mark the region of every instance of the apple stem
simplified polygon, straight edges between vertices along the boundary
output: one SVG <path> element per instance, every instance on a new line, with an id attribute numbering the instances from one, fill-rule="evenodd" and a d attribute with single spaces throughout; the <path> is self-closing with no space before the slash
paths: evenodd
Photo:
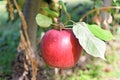
<path id="1" fill-rule="evenodd" d="M 63 24 L 61 19 L 62 13 L 62 7 L 63 6 L 59 5 L 59 17 L 57 19 L 58 26 L 60 30 L 60 31 L 64 28 L 64 24 Z"/>
<path id="2" fill-rule="evenodd" d="M 65 28 L 64 27 L 64 26 L 62 22 L 61 22 L 58 24 L 60 31 Z"/>
<path id="3" fill-rule="evenodd" d="M 62 8 L 60 4 L 59 6 L 59 16 L 54 18 L 53 21 L 54 19 L 55 24 L 52 25 L 54 25 L 54 29 L 59 29 L 60 31 L 64 28 L 64 24 L 62 22 L 61 18 L 62 12 Z"/>

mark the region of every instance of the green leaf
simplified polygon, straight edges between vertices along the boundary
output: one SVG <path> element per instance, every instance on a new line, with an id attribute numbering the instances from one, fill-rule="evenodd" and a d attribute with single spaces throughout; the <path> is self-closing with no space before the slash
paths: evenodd
<path id="1" fill-rule="evenodd" d="M 42 9 L 49 15 L 47 16 L 54 17 L 59 17 L 59 14 L 56 12 L 47 7 L 43 8 Z"/>
<path id="2" fill-rule="evenodd" d="M 114 39 L 114 38 L 110 31 L 102 29 L 102 28 L 97 25 L 94 24 L 90 25 L 88 23 L 88 27 L 91 32 L 97 37 L 100 39 L 107 41 L 113 39 Z"/>
<path id="3" fill-rule="evenodd" d="M 83 22 L 79 22 L 81 23 L 75 23 L 77 24 L 73 25 L 73 32 L 76 37 L 79 41 L 80 44 L 87 53 L 95 57 L 99 57 L 103 59 L 105 59 L 104 56 L 106 48 L 106 46 L 105 42 L 99 39 L 92 34 L 85 23 Z"/>
<path id="4" fill-rule="evenodd" d="M 41 14 L 37 14 L 36 19 L 37 24 L 41 27 L 49 27 L 52 23 L 52 19 L 49 17 Z"/>

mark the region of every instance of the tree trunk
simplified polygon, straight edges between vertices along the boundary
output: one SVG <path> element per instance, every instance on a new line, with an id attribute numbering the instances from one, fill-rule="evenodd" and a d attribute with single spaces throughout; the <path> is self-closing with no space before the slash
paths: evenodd
<path id="1" fill-rule="evenodd" d="M 37 13 L 38 13 L 40 6 L 40 1 L 42 0 L 26 0 L 24 11 L 23 14 L 24 12 L 25 19 L 27 23 L 28 29 L 28 33 L 31 45 L 32 48 L 35 53 L 36 50 L 36 41 L 37 29 L 37 25 L 35 19 Z"/>
<path id="2" fill-rule="evenodd" d="M 23 12 L 27 25 L 27 30 L 31 45 L 31 47 L 33 51 L 34 55 L 33 53 L 34 56 L 36 52 L 36 45 L 37 47 L 36 43 L 37 31 L 37 25 L 35 19 L 36 16 L 39 11 L 40 5 L 41 0 L 24 0 L 26 1 L 25 4 L 24 10 Z M 24 50 L 22 50 L 17 54 L 16 58 L 13 63 L 12 66 L 13 70 L 12 68 L 12 74 L 10 75 L 10 79 L 8 80 L 16 80 L 20 79 L 21 80 L 22 77 L 23 79 L 23 75 L 25 75 L 24 73 L 26 69 L 25 68 L 24 64 L 26 63 L 27 65 L 27 62 L 25 56 L 26 56 Z M 31 78 L 31 72 L 30 72 L 28 73 L 27 74 L 25 78 L 24 78 L 25 80 L 29 79 L 30 76 Z M 23 27 L 21 27 L 22 29 L 23 31 Z M 32 70 L 27 70 L 30 71 Z"/>

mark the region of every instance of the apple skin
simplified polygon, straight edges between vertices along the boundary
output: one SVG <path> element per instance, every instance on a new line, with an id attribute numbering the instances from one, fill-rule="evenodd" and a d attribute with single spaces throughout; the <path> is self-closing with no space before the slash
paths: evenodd
<path id="1" fill-rule="evenodd" d="M 70 68 L 74 66 L 78 61 L 81 55 L 83 49 L 80 45 L 77 38 L 74 35 L 71 29 L 67 29 L 59 30 L 52 29 L 48 31 L 47 31 L 45 35 L 43 37 L 41 41 L 41 51 L 44 61 L 49 65 L 53 67 L 60 68 Z"/>

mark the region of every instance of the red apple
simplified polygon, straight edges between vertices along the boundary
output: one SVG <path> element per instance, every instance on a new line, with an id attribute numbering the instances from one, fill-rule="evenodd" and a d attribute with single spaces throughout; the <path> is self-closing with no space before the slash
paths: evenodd
<path id="1" fill-rule="evenodd" d="M 47 31 L 45 35 L 43 37 L 41 43 L 41 51 L 43 58 L 47 64 L 53 67 L 62 68 L 69 68 L 74 66 L 78 61 L 81 55 L 83 49 L 82 48 L 79 43 L 77 38 L 74 35 L 71 29 L 67 29 L 59 30 L 52 29 L 52 30 Z"/>

